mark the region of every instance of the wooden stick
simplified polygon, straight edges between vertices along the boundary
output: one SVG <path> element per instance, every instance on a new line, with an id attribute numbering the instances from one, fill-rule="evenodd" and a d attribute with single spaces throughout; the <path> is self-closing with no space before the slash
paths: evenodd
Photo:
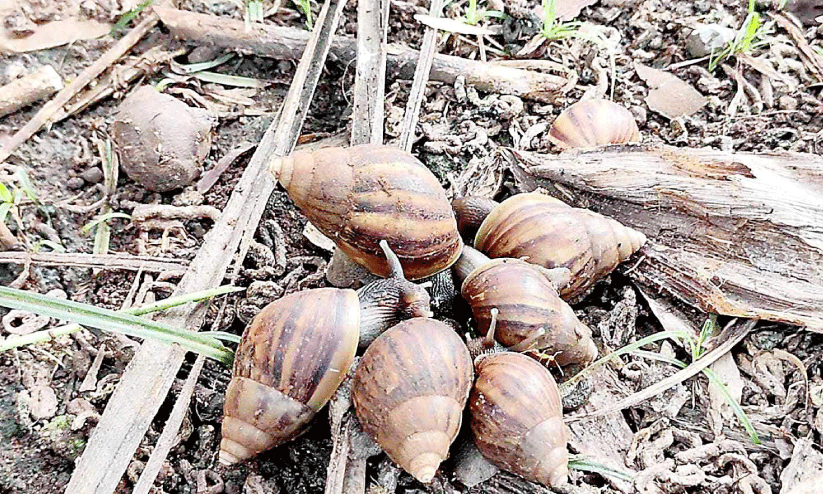
<path id="1" fill-rule="evenodd" d="M 29 263 L 48 266 L 69 267 L 79 267 L 99 269 L 136 271 L 141 270 L 152 272 L 183 271 L 188 267 L 188 261 L 181 259 L 170 259 L 140 256 L 134 256 L 123 254 L 113 254 L 101 255 L 81 253 L 43 253 L 13 252 L 1 252 L 0 257 L 0 264 L 24 264 Z"/>
<path id="2" fill-rule="evenodd" d="M 353 124 L 351 138 L 351 145 L 370 143 L 375 144 L 383 144 L 385 79 L 386 75 L 386 45 L 388 26 L 389 2 L 385 0 L 359 0 L 358 5 L 356 78 L 354 88 L 353 115 Z"/>
<path id="3" fill-rule="evenodd" d="M 399 147 L 407 151 L 411 151 L 415 136 L 416 126 L 419 116 L 420 109 L 429 77 L 436 50 L 437 29 L 427 26 L 421 46 L 420 55 L 405 110 Z M 433 18 L 439 17 L 442 9 L 442 0 L 431 0 L 429 14 Z"/>
<path id="4" fill-rule="evenodd" d="M 44 65 L 36 70 L 5 85 L 0 88 L 0 117 L 4 116 L 48 97 L 63 88 L 63 82 L 61 77 L 51 65 Z"/>
<path id="5" fill-rule="evenodd" d="M 100 58 L 82 72 L 67 86 L 60 91 L 52 100 L 45 104 L 31 120 L 13 135 L 11 139 L 0 151 L 0 163 L 4 162 L 11 154 L 15 150 L 43 127 L 51 122 L 52 117 L 83 88 L 124 55 L 150 30 L 156 25 L 159 19 L 156 14 L 150 13 L 145 19 L 104 53 Z"/>
<path id="6" fill-rule="evenodd" d="M 513 169 L 522 189 L 529 190 L 539 186 L 551 191 L 557 183 L 571 194 L 558 196 L 567 201 L 581 200 L 606 215 L 645 233 L 650 240 L 627 273 L 639 282 L 707 312 L 797 324 L 823 333 L 823 160 L 821 156 L 799 153 L 731 153 L 708 149 L 661 147 L 616 146 L 604 149 L 549 155 L 516 151 Z"/>
<path id="7" fill-rule="evenodd" d="M 166 8 L 155 7 L 155 11 L 169 30 L 178 38 L 195 41 L 245 53 L 274 58 L 298 58 L 305 47 L 306 34 L 302 30 L 274 25 L 258 25 L 247 31 L 242 21 Z M 528 100 L 551 102 L 558 95 L 571 89 L 567 79 L 558 76 L 509 67 L 502 64 L 487 63 L 439 54 L 433 60 L 430 79 L 452 84 L 458 75 L 463 75 L 467 83 L 482 91 L 504 94 L 512 94 Z M 401 78 L 412 79 L 420 56 L 419 51 L 389 44 L 387 50 L 387 60 Z M 337 61 L 347 64 L 356 58 L 356 40 L 339 36 L 334 38 L 331 53 Z"/>
<path id="8" fill-rule="evenodd" d="M 279 121 L 267 130 L 215 226 L 206 236 L 204 242 L 179 285 L 175 296 L 219 285 L 242 240 L 254 234 L 275 184 L 268 174 L 269 161 L 288 154 L 294 147 L 327 56 L 331 37 L 342 13 L 344 1 L 329 0 L 322 9 L 283 106 Z M 129 364 L 107 406 L 82 456 L 78 459 L 66 492 L 81 494 L 111 494 L 115 489 L 175 378 L 185 356 L 183 349 L 147 340 Z M 200 328 L 204 321 L 207 304 L 187 305 L 157 317 L 159 321 L 175 327 Z M 180 424 L 168 422 L 165 427 L 177 428 Z M 240 252 L 240 259 L 245 258 L 245 252 Z"/>

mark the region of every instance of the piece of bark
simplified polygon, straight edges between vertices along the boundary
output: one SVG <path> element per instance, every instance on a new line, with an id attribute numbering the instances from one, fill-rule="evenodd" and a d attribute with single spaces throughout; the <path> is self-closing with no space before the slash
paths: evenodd
<path id="1" fill-rule="evenodd" d="M 215 226 L 206 236 L 204 242 L 173 295 L 178 295 L 217 286 L 221 283 L 232 259 L 245 259 L 248 242 L 255 232 L 275 185 L 269 173 L 270 160 L 290 154 L 295 145 L 328 54 L 331 35 L 340 19 L 345 2 L 329 0 L 322 9 L 281 111 L 281 118 L 268 128 Z M 166 395 L 184 359 L 185 353 L 180 347 L 147 340 L 129 364 L 76 466 L 65 492 L 107 494 L 114 491 Z M 207 303 L 184 305 L 167 311 L 156 319 L 174 327 L 200 328 L 205 320 Z M 175 424 L 166 423 L 165 427 L 179 427 L 179 423 Z"/>
<path id="2" fill-rule="evenodd" d="M 823 157 L 799 153 L 729 153 L 711 149 L 631 147 L 616 146 L 598 150 L 549 155 L 515 151 L 512 166 L 523 190 L 551 189 L 556 182 L 571 195 L 560 197 L 579 206 L 588 206 L 646 234 L 650 241 L 633 262 L 626 263 L 627 273 L 641 283 L 711 313 L 784 322 L 823 332 Z"/>
<path id="3" fill-rule="evenodd" d="M 305 46 L 307 35 L 304 30 L 265 24 L 246 30 L 244 23 L 236 20 L 156 6 L 155 11 L 174 36 L 244 53 L 273 58 L 299 58 Z M 463 75 L 467 83 L 482 91 L 503 94 L 512 94 L 525 99 L 547 102 L 553 101 L 555 97 L 570 89 L 567 79 L 558 76 L 514 68 L 499 64 L 482 62 L 438 54 L 434 58 L 430 76 L 431 80 L 453 84 L 457 76 Z M 401 78 L 412 79 L 420 55 L 418 51 L 401 46 L 387 45 L 387 60 Z M 356 58 L 356 40 L 338 36 L 333 41 L 331 55 L 345 66 Z"/>
<path id="4" fill-rule="evenodd" d="M 63 88 L 63 82 L 61 77 L 51 65 L 43 65 L 38 69 L 5 85 L 0 88 L 0 118 L 48 97 Z"/>

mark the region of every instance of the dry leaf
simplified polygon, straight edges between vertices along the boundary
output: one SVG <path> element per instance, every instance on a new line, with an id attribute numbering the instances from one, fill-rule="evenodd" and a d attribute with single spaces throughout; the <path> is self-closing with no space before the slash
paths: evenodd
<path id="1" fill-rule="evenodd" d="M 651 90 L 645 100 L 650 109 L 661 114 L 667 118 L 672 119 L 685 115 L 690 115 L 701 109 L 707 102 L 706 98 L 689 84 L 672 74 L 637 63 L 635 63 L 635 69 L 639 77 L 645 81 Z"/>
<path id="2" fill-rule="evenodd" d="M 111 24 L 90 20 L 65 19 L 35 26 L 33 34 L 22 38 L 15 37 L 6 29 L 0 30 L 0 53 L 5 52 L 21 53 L 51 48 L 68 44 L 78 40 L 82 40 L 98 38 L 109 33 L 111 29 Z"/>

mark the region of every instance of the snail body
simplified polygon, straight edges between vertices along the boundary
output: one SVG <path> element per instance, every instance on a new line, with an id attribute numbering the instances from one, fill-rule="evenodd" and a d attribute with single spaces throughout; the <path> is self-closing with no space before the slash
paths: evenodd
<path id="1" fill-rule="evenodd" d="M 513 196 L 499 204 L 484 219 L 475 237 L 474 247 L 493 258 L 504 257 L 521 259 L 548 268 L 566 267 L 571 271 L 571 283 L 559 290 L 563 300 L 574 300 L 580 297 L 600 278 L 611 272 L 620 263 L 626 260 L 646 242 L 646 236 L 614 220 L 585 209 L 574 208 L 557 199 L 538 193 L 525 193 Z"/>
<path id="2" fill-rule="evenodd" d="M 609 100 L 599 99 L 593 99 L 575 103 L 561 113 L 553 123 L 548 136 L 550 141 L 561 149 L 590 148 L 610 144 L 619 144 L 640 141 L 640 135 L 637 125 L 631 112 L 622 106 Z"/>
<path id="3" fill-rule="evenodd" d="M 352 399 L 363 430 L 380 445 L 390 458 L 422 483 L 430 482 L 440 464 L 448 455 L 449 448 L 460 428 L 463 410 L 468 398 L 473 378 L 472 362 L 468 350 L 458 335 L 447 325 L 436 320 L 416 318 L 404 321 L 385 332 L 369 346 L 355 372 L 352 390 Z"/>
<path id="4" fill-rule="evenodd" d="M 555 487 L 567 482 L 568 460 L 566 446 L 568 435 L 562 419 L 562 405 L 557 385 L 548 370 L 535 361 L 521 354 L 503 352 L 479 357 L 475 364 L 478 377 L 469 400 L 470 423 L 475 443 L 482 454 L 498 467 L 520 475 L 528 480 Z"/>
<path id="5" fill-rule="evenodd" d="M 235 355 L 232 378 L 226 392 L 219 459 L 221 463 L 232 464 L 252 457 L 300 435 L 314 416 L 330 399 L 350 369 L 358 346 L 364 346 L 372 341 L 384 330 L 405 317 L 430 317 L 429 298 L 423 287 L 405 280 L 398 261 L 385 243 L 381 242 L 391 270 L 391 277 L 370 283 L 357 292 L 349 289 L 325 288 L 306 290 L 288 295 L 271 303 L 255 316 L 245 330 Z"/>
<path id="6" fill-rule="evenodd" d="M 483 334 L 487 333 L 492 325 L 493 310 L 496 310 L 496 326 L 493 337 L 504 346 L 513 347 L 530 339 L 529 346 L 553 357 L 558 364 L 563 366 L 575 363 L 588 364 L 596 358 L 597 350 L 588 327 L 579 320 L 569 305 L 559 297 L 554 285 L 533 265 L 517 259 L 490 259 L 482 262 L 466 276 L 461 289 L 462 296 L 470 305 L 479 330 Z M 456 266 L 461 267 L 465 260 L 474 250 L 465 246 L 464 252 Z M 542 332 L 541 336 L 534 337 L 538 331 Z"/>
<path id="7" fill-rule="evenodd" d="M 275 162 L 272 171 L 294 202 L 320 231 L 333 240 L 346 255 L 379 276 L 388 276 L 389 268 L 378 246 L 379 241 L 385 239 L 400 259 L 406 276 L 412 280 L 423 278 L 448 268 L 459 256 L 462 245 L 455 218 L 444 190 L 432 172 L 411 154 L 396 148 L 368 144 L 344 148 L 327 148 L 312 152 L 299 152 Z"/>

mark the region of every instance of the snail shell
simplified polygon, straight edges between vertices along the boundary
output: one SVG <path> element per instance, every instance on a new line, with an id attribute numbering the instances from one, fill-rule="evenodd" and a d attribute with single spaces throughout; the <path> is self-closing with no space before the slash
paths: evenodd
<path id="1" fill-rule="evenodd" d="M 472 362 L 466 346 L 457 334 L 446 324 L 432 319 L 417 318 L 404 321 L 390 329 L 375 340 L 364 354 L 353 379 L 352 397 L 356 412 L 364 431 L 383 448 L 389 457 L 422 483 L 430 483 L 440 464 L 448 455 L 449 448 L 460 428 L 463 410 L 467 401 L 473 378 Z"/>
<path id="2" fill-rule="evenodd" d="M 475 364 L 478 377 L 469 401 L 470 423 L 476 445 L 483 455 L 499 467 L 522 476 L 528 480 L 555 487 L 566 482 L 568 473 L 567 442 L 567 432 L 562 420 L 562 405 L 557 385 L 548 370 L 535 361 L 521 354 L 504 352 L 479 357 Z"/>
<path id="3" fill-rule="evenodd" d="M 321 288 L 294 293 L 269 304 L 252 321 L 244 332 L 236 353 L 232 379 L 227 389 L 219 457 L 221 463 L 232 464 L 254 456 L 300 435 L 314 415 L 329 400 L 351 366 L 358 344 L 360 317 L 359 302 L 355 291 L 330 288 Z"/>
<path id="4" fill-rule="evenodd" d="M 494 259 L 474 270 L 463 283 L 461 293 L 469 304 L 481 334 L 485 334 L 489 329 L 492 309 L 498 309 L 495 339 L 503 345 L 510 347 L 519 344 L 541 328 L 546 332 L 530 346 L 553 356 L 555 361 L 562 366 L 574 363 L 589 363 L 597 357 L 597 350 L 588 327 L 580 322 L 569 305 L 560 298 L 552 284 L 529 263 L 515 259 Z"/>
<path id="5" fill-rule="evenodd" d="M 561 297 L 566 300 L 577 299 L 600 278 L 611 272 L 618 264 L 626 260 L 646 242 L 646 236 L 614 220 L 585 209 L 573 208 L 559 200 L 539 193 L 517 194 L 504 201 L 491 212 L 482 223 L 475 238 L 475 247 L 493 258 L 506 257 L 521 259 L 547 268 L 566 267 L 571 271 L 571 283 L 560 290 Z"/>
<path id="6" fill-rule="evenodd" d="M 389 268 L 378 244 L 384 238 L 399 257 L 407 278 L 413 280 L 426 277 L 448 268 L 456 261 L 462 247 L 455 218 L 444 190 L 432 172 L 411 154 L 396 148 L 368 144 L 344 148 L 327 148 L 312 152 L 298 152 L 280 161 L 279 180 L 293 201 L 319 230 L 334 241 L 341 250 L 352 259 L 380 276 L 388 276 Z"/>
<path id="7" fill-rule="evenodd" d="M 609 100 L 597 99 L 576 102 L 561 113 L 553 123 L 549 133 L 549 140 L 558 147 L 564 149 L 596 147 L 609 144 L 619 144 L 631 142 L 638 142 L 640 138 L 638 127 L 631 112 L 622 106 Z"/>

